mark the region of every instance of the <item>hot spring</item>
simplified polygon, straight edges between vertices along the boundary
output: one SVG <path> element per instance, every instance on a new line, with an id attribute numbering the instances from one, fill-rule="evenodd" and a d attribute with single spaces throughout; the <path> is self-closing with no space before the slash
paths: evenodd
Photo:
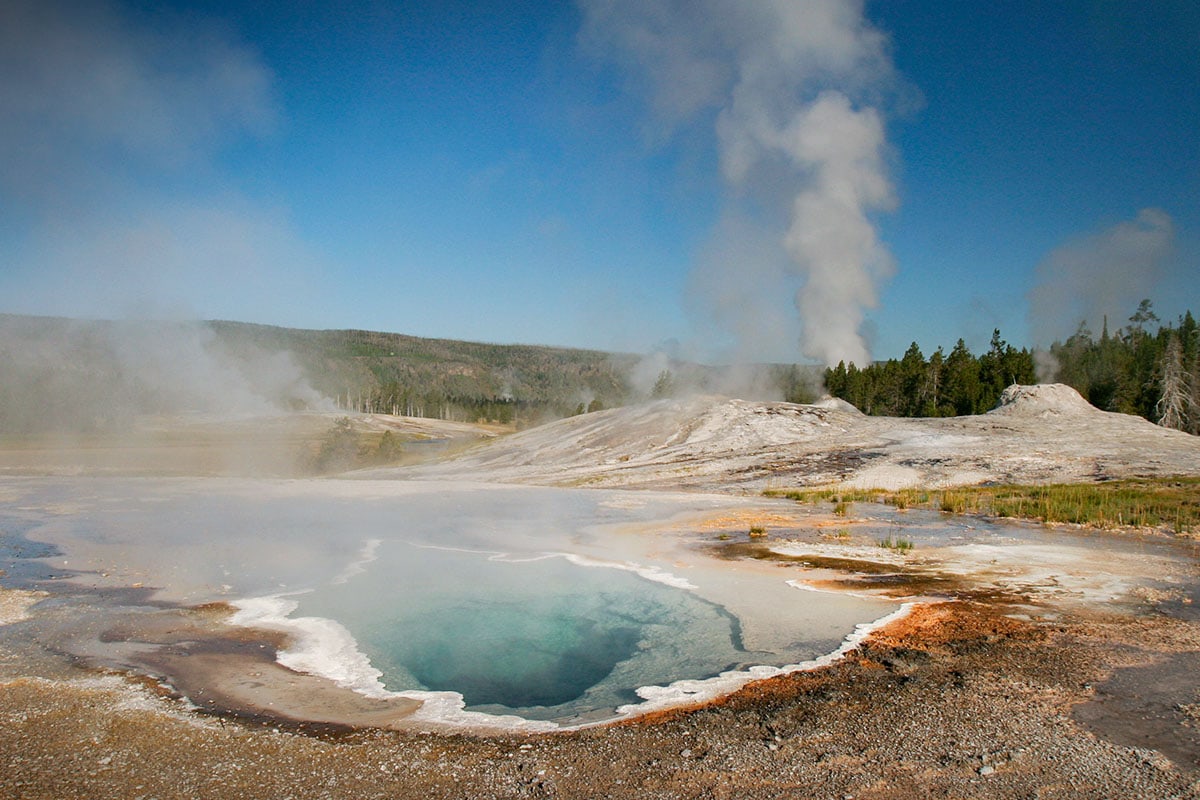
<path id="1" fill-rule="evenodd" d="M 53 548 L 32 553 L 42 572 L 26 581 L 61 593 L 60 608 L 89 604 L 87 630 L 72 611 L 60 611 L 59 643 L 63 649 L 99 654 L 106 626 L 128 615 L 159 613 L 164 606 L 196 606 L 221 600 L 238 609 L 233 622 L 288 633 L 278 658 L 286 667 L 323 676 L 372 698 L 400 695 L 422 701 L 421 719 L 443 723 L 547 728 L 600 721 L 729 691 L 751 678 L 815 660 L 838 649 L 855 628 L 893 613 L 895 602 L 799 590 L 786 581 L 796 575 L 762 563 L 718 561 L 699 546 L 713 538 L 700 532 L 703 520 L 761 509 L 775 501 L 704 495 L 384 481 L 103 478 L 6 479 L 0 487 L 0 524 L 6 533 Z M 120 599 L 131 586 L 154 590 L 151 601 Z"/>

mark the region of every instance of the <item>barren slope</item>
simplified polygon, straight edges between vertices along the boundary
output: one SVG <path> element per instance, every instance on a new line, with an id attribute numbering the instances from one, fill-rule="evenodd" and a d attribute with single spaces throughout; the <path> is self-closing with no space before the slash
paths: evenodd
<path id="1" fill-rule="evenodd" d="M 543 484 L 761 490 L 765 488 L 838 483 L 864 487 L 943 486 L 985 482 L 1089 481 L 1111 477 L 1200 473 L 1200 438 L 1156 426 L 1138 417 L 1100 411 L 1084 401 L 1073 389 L 1062 385 L 1010 386 L 996 410 L 980 416 L 937 419 L 867 417 L 838 400 L 814 405 L 746 401 L 707 396 L 668 400 L 574 417 L 488 443 L 454 460 L 412 469 L 372 471 L 374 477 L 465 478 Z"/>

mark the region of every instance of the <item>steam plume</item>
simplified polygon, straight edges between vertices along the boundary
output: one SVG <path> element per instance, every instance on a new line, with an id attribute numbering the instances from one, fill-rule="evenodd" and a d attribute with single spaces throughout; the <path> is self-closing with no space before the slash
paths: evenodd
<path id="1" fill-rule="evenodd" d="M 742 357 L 762 356 L 752 331 L 766 318 L 778 333 L 779 310 L 759 303 L 725 302 L 725 291 L 736 284 L 763 287 L 752 295 L 769 296 L 768 305 L 793 294 L 800 314 L 801 349 L 806 356 L 831 365 L 843 359 L 866 364 L 870 352 L 860 330 L 866 308 L 876 306 L 878 284 L 893 271 L 891 259 L 876 234 L 870 215 L 893 207 L 894 197 L 887 173 L 884 122 L 877 104 L 895 78 L 883 35 L 864 18 L 862 3 L 855 0 L 766 0 L 749 4 L 732 0 L 581 0 L 585 16 L 584 40 L 614 55 L 634 85 L 643 86 L 660 136 L 686 125 L 712 124 L 718 142 L 722 174 L 731 190 L 730 206 L 701 265 L 696 285 L 739 341 Z M 746 242 L 746 232 L 758 230 L 767 242 Z M 736 242 L 723 241 L 723 231 L 738 231 Z"/>

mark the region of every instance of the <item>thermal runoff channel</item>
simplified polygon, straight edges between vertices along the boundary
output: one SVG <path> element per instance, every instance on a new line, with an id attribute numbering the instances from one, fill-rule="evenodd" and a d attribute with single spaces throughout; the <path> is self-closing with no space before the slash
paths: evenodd
<path id="1" fill-rule="evenodd" d="M 836 650 L 856 626 L 884 617 L 896 608 L 888 602 L 797 590 L 776 569 L 718 560 L 705 553 L 702 520 L 746 509 L 764 500 L 700 495 L 386 481 L 258 481 L 135 479 L 39 479 L 22 483 L 17 499 L 28 539 L 53 544 L 59 580 L 96 583 L 97 588 L 154 587 L 154 600 L 176 607 L 223 601 L 236 608 L 234 623 L 287 633 L 277 659 L 286 668 L 322 676 L 367 697 L 418 701 L 414 720 L 453 726 L 550 726 L 586 724 L 729 691 L 757 674 L 756 669 L 800 664 Z M 161 613 L 141 602 L 136 609 L 106 605 L 111 621 Z M 75 628 L 56 647 L 104 654 Z M 113 640 L 102 618 L 89 625 L 93 639 Z"/>

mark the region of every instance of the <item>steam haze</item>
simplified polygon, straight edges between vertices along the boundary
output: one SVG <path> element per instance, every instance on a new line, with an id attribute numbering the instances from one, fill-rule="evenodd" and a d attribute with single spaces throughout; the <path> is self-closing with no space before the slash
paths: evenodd
<path id="1" fill-rule="evenodd" d="M 210 313 L 219 297 L 225 310 L 254 318 L 254 301 L 271 292 L 299 303 L 316 299 L 304 286 L 312 281 L 319 258 L 294 230 L 285 207 L 243 194 L 218 168 L 218 155 L 230 147 L 271 136 L 280 123 L 271 71 L 254 50 L 216 24 L 203 25 L 167 10 L 150 16 L 154 26 L 112 3 L 13 0 L 0 7 L 0 148 L 5 154 L 0 186 L 18 246 L 0 277 L 0 292 L 8 298 L 3 311 L 72 316 L 171 316 Z"/>
<path id="2" fill-rule="evenodd" d="M 636 2 L 632 0 L 584 1 L 585 38 L 598 52 L 609 47 L 633 86 L 644 86 L 652 136 L 664 137 L 686 126 L 710 126 L 718 144 L 720 168 L 727 187 L 724 214 L 698 264 L 692 283 L 701 304 L 734 339 L 736 358 L 752 361 L 772 337 L 799 335 L 801 354 L 820 363 L 869 362 L 871 353 L 861 330 L 866 311 L 877 304 L 880 283 L 893 272 L 892 259 L 878 237 L 871 216 L 894 207 L 881 98 L 897 84 L 885 37 L 864 18 L 862 3 L 821 0 L 743 4 L 729 0 Z"/>
<path id="3" fill-rule="evenodd" d="M 1034 276 L 1035 284 L 1029 296 L 1032 332 L 1035 343 L 1041 346 L 1064 340 L 1076 331 L 1082 321 L 1098 336 L 1106 316 L 1112 332 L 1122 326 L 1144 298 L 1153 298 L 1156 284 L 1174 250 L 1175 226 L 1171 216 L 1161 209 L 1145 208 L 1134 218 L 1066 243 L 1052 251 L 1038 265 Z"/>
<path id="4" fill-rule="evenodd" d="M 0 388 L 0 433 L 122 431 L 143 414 L 206 414 L 223 418 L 275 414 L 294 409 L 332 410 L 332 403 L 311 387 L 303 371 L 289 353 L 244 347 L 236 352 L 221 342 L 206 325 L 194 323 L 146 322 L 88 322 L 0 315 L 0 357 L 4 364 L 4 384 Z"/>

